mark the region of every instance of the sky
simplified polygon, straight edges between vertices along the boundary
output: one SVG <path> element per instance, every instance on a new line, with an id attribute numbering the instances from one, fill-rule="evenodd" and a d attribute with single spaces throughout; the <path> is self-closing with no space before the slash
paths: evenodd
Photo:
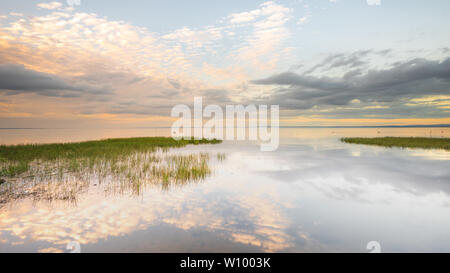
<path id="1" fill-rule="evenodd" d="M 279 105 L 281 126 L 348 126 L 450 124 L 450 0 L 425 1 L 417 0 L 347 0 L 223 1 L 146 1 L 66 0 L 62 1 L 22 0 L 8 1 L 0 0 L 0 128 L 89 128 L 170 126 L 174 120 L 170 117 L 171 109 L 178 104 L 192 105 L 195 96 L 202 96 L 205 104 Z"/>

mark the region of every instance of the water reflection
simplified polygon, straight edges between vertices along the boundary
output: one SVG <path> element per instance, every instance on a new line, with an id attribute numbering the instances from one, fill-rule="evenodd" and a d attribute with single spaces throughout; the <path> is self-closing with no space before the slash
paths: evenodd
<path id="1" fill-rule="evenodd" d="M 117 196 L 112 199 L 96 195 L 91 195 L 74 207 L 66 207 L 55 204 L 51 207 L 41 207 L 37 210 L 31 201 L 23 201 L 20 206 L 15 206 L 8 210 L 4 210 L 0 216 L 3 220 L 1 226 L 2 233 L 12 240 L 7 242 L 12 246 L 19 246 L 23 240 L 44 243 L 63 250 L 66 243 L 75 240 L 85 246 L 103 242 L 108 238 L 124 236 L 134 232 L 150 229 L 163 225 L 169 225 L 173 228 L 186 231 L 199 230 L 210 233 L 219 238 L 228 238 L 237 245 L 241 244 L 249 249 L 257 250 L 276 251 L 289 246 L 289 241 L 282 229 L 287 222 L 277 211 L 276 200 L 262 199 L 252 196 L 241 199 L 230 200 L 219 196 L 215 189 L 208 198 L 201 200 L 196 198 L 196 190 L 188 186 L 187 189 L 177 190 L 163 193 L 154 189 L 147 192 L 140 199 L 131 199 L 124 196 Z M 143 251 L 159 251 L 148 238 L 149 244 Z M 115 251 L 124 247 L 120 245 L 106 250 L 100 246 L 94 250 Z M 229 202 L 228 213 L 224 213 L 222 208 L 223 202 Z M 214 245 L 209 245 L 209 251 L 221 251 Z M 257 203 L 258 207 L 253 206 Z"/>
<path id="2" fill-rule="evenodd" d="M 210 157 L 209 153 L 184 154 L 177 154 L 175 150 L 165 149 L 158 149 L 150 152 L 138 152 L 125 156 L 94 159 L 90 158 L 67 159 L 63 158 L 49 161 L 37 160 L 30 163 L 29 169 L 23 174 L 3 179 L 0 188 L 0 206 L 21 199 L 30 198 L 34 201 L 66 201 L 76 204 L 79 195 L 93 189 L 106 195 L 128 194 L 139 196 L 149 186 L 162 187 L 165 191 L 172 187 L 181 186 L 190 183 L 202 181 L 212 173 L 208 164 Z M 9 164 L 16 164 L 13 162 L 3 162 L 0 166 L 7 169 Z M 218 159 L 224 159 L 225 155 L 218 154 Z"/>
<path id="3" fill-rule="evenodd" d="M 75 207 L 63 201 L 45 202 L 33 202 L 32 198 L 23 198 L 14 204 L 0 209 L 0 252 L 57 252 L 65 251 L 65 245 L 72 240 L 80 242 L 83 252 L 232 252 L 299 252 L 346 251 L 365 252 L 367 242 L 375 240 L 381 242 L 384 251 L 409 251 L 413 252 L 450 251 L 450 172 L 448 155 L 444 151 L 399 149 L 345 144 L 339 141 L 340 136 L 366 136 L 374 133 L 372 129 L 367 131 L 286 129 L 282 131 L 282 145 L 276 153 L 260 153 L 258 144 L 244 143 L 226 143 L 215 146 L 188 147 L 177 150 L 178 155 L 207 153 L 211 154 L 226 153 L 226 158 L 220 162 L 214 155 L 209 159 L 214 174 L 199 184 L 195 183 L 163 190 L 159 187 L 148 187 L 137 196 L 119 194 L 106 196 L 103 191 L 90 190 L 81 194 Z M 408 129 L 390 129 L 389 135 L 415 135 Z M 416 135 L 426 132 L 420 129 Z"/>

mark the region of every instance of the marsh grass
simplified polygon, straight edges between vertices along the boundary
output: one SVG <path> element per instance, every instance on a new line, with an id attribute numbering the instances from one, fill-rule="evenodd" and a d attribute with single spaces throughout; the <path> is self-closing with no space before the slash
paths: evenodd
<path id="1" fill-rule="evenodd" d="M 387 147 L 415 148 L 430 149 L 443 149 L 449 151 L 450 149 L 450 138 L 431 138 L 409 137 L 384 137 L 382 138 L 342 138 L 341 141 L 347 143 L 356 144 L 373 145 Z"/>
<path id="2" fill-rule="evenodd" d="M 96 161 L 106 159 L 120 159 L 136 152 L 151 152 L 156 150 L 157 148 L 166 149 L 177 147 L 182 147 L 190 144 L 194 145 L 205 144 L 217 144 L 222 142 L 219 140 L 205 140 L 207 139 L 197 140 L 193 139 L 189 140 L 181 140 L 177 141 L 172 138 L 155 137 L 149 138 L 108 139 L 99 141 L 92 141 L 76 143 L 50 144 L 36 144 L 7 146 L 3 145 L 0 146 L 0 162 L 3 166 L 0 170 L 0 176 L 13 177 L 27 171 L 29 167 L 29 163 L 35 161 L 53 161 L 62 159 L 69 162 L 72 162 L 74 167 L 77 167 L 80 160 L 89 164 L 94 165 Z"/>
<path id="3" fill-rule="evenodd" d="M 203 180 L 212 172 L 208 164 L 210 154 L 202 153 L 183 155 L 171 154 L 170 149 L 174 147 L 182 147 L 187 145 L 212 144 L 221 143 L 217 140 L 186 140 L 176 141 L 171 138 L 133 138 L 131 139 L 114 139 L 78 143 L 60 144 L 0 146 L 1 169 L 0 177 L 4 183 L 0 183 L 0 204 L 25 197 L 31 197 L 36 200 L 64 200 L 76 202 L 78 194 L 94 187 L 103 191 L 107 194 L 121 194 L 128 193 L 136 195 L 140 195 L 145 187 L 152 185 L 160 186 L 165 189 L 174 186 Z"/>

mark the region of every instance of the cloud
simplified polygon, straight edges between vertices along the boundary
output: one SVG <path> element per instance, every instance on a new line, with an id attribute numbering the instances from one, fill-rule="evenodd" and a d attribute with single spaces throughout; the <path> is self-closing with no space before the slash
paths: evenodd
<path id="1" fill-rule="evenodd" d="M 35 71 L 27 69 L 22 65 L 8 64 L 0 64 L 0 90 L 6 91 L 9 95 L 24 93 L 35 93 L 46 96 L 73 97 L 78 97 L 80 93 L 101 94 L 109 93 L 105 89 L 92 88 L 86 85 L 77 85 L 71 84 L 55 75 Z"/>
<path id="2" fill-rule="evenodd" d="M 367 0 L 367 4 L 371 6 L 375 5 L 379 6 L 377 5 L 381 5 L 381 0 Z"/>
<path id="3" fill-rule="evenodd" d="M 70 6 L 81 5 L 81 0 L 67 0 L 67 4 Z"/>
<path id="4" fill-rule="evenodd" d="M 319 106 L 338 106 L 349 105 L 352 101 L 389 103 L 404 99 L 421 97 L 425 95 L 450 94 L 450 58 L 438 61 L 419 58 L 405 62 L 401 62 L 390 68 L 382 70 L 370 69 L 366 73 L 350 71 L 341 77 L 313 76 L 288 72 L 278 74 L 264 79 L 252 81 L 254 84 L 265 85 L 278 85 L 282 87 L 275 90 L 271 98 L 272 102 L 288 109 L 309 109 Z"/>
<path id="5" fill-rule="evenodd" d="M 25 16 L 21 13 L 15 12 L 10 12 L 9 15 L 11 16 L 18 17 L 22 17 Z"/>
<path id="6" fill-rule="evenodd" d="M 259 8 L 251 11 L 244 12 L 238 13 L 234 13 L 228 16 L 229 22 L 235 24 L 246 23 L 254 21 L 261 18 L 265 16 L 271 16 L 267 19 L 271 21 L 276 21 L 285 20 L 287 14 L 291 11 L 287 8 L 282 6 L 271 1 L 269 1 L 261 4 Z"/>
<path id="7" fill-rule="evenodd" d="M 421 74 L 441 65 L 425 59 L 415 59 L 414 64 L 390 63 L 417 53 L 404 51 L 398 54 L 391 54 L 389 50 L 360 50 L 349 53 L 335 53 L 310 65 L 295 66 L 295 72 L 279 73 L 298 61 L 299 56 L 307 60 L 308 51 L 300 52 L 304 45 L 300 36 L 294 37 L 290 31 L 296 28 L 295 23 L 306 23 L 312 18 L 309 6 L 303 5 L 303 14 L 294 13 L 290 6 L 273 2 L 265 2 L 253 9 L 225 16 L 211 25 L 199 27 L 183 27 L 172 31 L 159 33 L 121 21 L 115 21 L 93 13 L 72 12 L 47 2 L 44 6 L 55 8 L 37 16 L 10 17 L 0 30 L 0 64 L 19 64 L 23 66 L 2 65 L 3 73 L 7 70 L 15 75 L 2 76 L 1 97 L 13 100 L 18 112 L 28 113 L 30 97 L 47 106 L 35 110 L 32 114 L 38 116 L 42 109 L 55 107 L 54 100 L 45 96 L 71 97 L 76 96 L 82 99 L 64 101 L 65 111 L 75 115 L 88 111 L 98 114 L 168 115 L 170 106 L 180 103 L 192 103 L 192 96 L 203 95 L 207 101 L 219 104 L 230 103 L 245 103 L 253 99 L 264 104 L 273 102 L 289 109 L 312 109 L 316 107 L 336 106 L 335 115 L 346 114 L 352 110 L 337 108 L 350 105 L 352 100 L 360 98 L 362 111 L 372 114 L 385 113 L 387 108 L 362 109 L 362 107 L 378 107 L 377 101 L 383 107 L 392 102 L 428 94 L 443 94 L 447 89 L 447 80 L 442 77 L 405 77 L 415 69 L 424 67 Z M 415 105 L 415 109 L 422 108 L 417 113 L 426 112 L 430 105 Z M 250 79 L 259 79 L 265 75 L 275 75 L 268 78 L 249 84 Z M 19 94 L 34 94 L 26 98 L 5 96 Z M 383 64 L 374 58 L 389 57 L 389 62 Z M 440 45 L 439 54 L 444 55 L 450 50 Z M 367 65 L 377 64 L 369 72 Z M 131 98 L 135 101 L 134 106 L 128 104 Z M 394 80 L 406 78 L 397 84 Z M 108 96 L 96 96 L 107 92 Z"/>
<path id="8" fill-rule="evenodd" d="M 161 37 L 164 39 L 171 40 L 187 45 L 190 49 L 197 48 L 202 48 L 203 51 L 207 45 L 211 43 L 219 40 L 223 38 L 222 28 L 217 27 L 208 27 L 204 29 L 200 30 L 193 30 L 187 27 L 183 27 Z"/>
<path id="9" fill-rule="evenodd" d="M 261 10 L 257 9 L 257 10 L 250 11 L 248 12 L 236 13 L 232 14 L 228 17 L 231 23 L 245 23 L 253 21 L 261 14 Z"/>
<path id="10" fill-rule="evenodd" d="M 361 66 L 367 63 L 366 57 L 371 53 L 375 53 L 371 50 L 361 50 L 348 54 L 340 53 L 331 55 L 323 60 L 323 61 L 310 68 L 309 70 L 305 72 L 307 74 L 315 72 L 317 70 L 328 70 L 336 68 L 344 67 L 349 68 L 356 68 Z"/>
<path id="11" fill-rule="evenodd" d="M 43 9 L 54 10 L 62 7 L 62 3 L 54 1 L 55 2 L 46 2 L 37 4 L 37 7 L 41 9 Z"/>
<path id="12" fill-rule="evenodd" d="M 4 38 L 0 44 L 0 63 L 12 63 L 21 64 L 39 71 L 71 78 L 84 78 L 99 74 L 106 75 L 127 74 L 136 79 L 151 77 L 155 85 L 141 90 L 139 95 L 147 96 L 149 91 L 157 93 L 156 89 L 165 84 L 171 84 L 167 79 L 176 80 L 181 90 L 225 88 L 222 79 L 203 78 L 203 69 L 206 63 L 214 71 L 227 70 L 239 62 L 239 73 L 228 76 L 226 84 L 233 85 L 248 81 L 250 77 L 243 79 L 242 75 L 256 74 L 263 70 L 276 68 L 277 62 L 281 61 L 280 55 L 284 54 L 283 42 L 290 33 L 284 25 L 290 17 L 291 10 L 273 2 L 265 2 L 258 7 L 257 11 L 247 11 L 251 14 L 257 14 L 255 21 L 249 26 L 240 26 L 224 21 L 197 29 L 185 27 L 166 33 L 158 33 L 120 21 L 112 21 L 92 13 L 53 11 L 41 16 L 28 16 L 9 23 L 2 28 L 2 34 Z M 112 84 L 116 86 L 116 78 L 111 78 Z M 230 46 L 231 41 L 236 46 Z M 125 85 L 120 87 L 129 89 Z M 230 33 L 236 34 L 230 37 Z"/>
<path id="13" fill-rule="evenodd" d="M 238 62 L 248 64 L 249 69 L 261 71 L 274 70 L 276 63 L 281 59 L 290 57 L 285 52 L 284 42 L 290 37 L 290 32 L 286 25 L 286 24 L 292 17 L 292 9 L 286 7 L 273 2 L 264 2 L 254 13 L 258 14 L 258 15 L 249 26 L 252 27 L 252 32 L 246 39 L 239 48 L 235 50 L 234 57 Z"/>

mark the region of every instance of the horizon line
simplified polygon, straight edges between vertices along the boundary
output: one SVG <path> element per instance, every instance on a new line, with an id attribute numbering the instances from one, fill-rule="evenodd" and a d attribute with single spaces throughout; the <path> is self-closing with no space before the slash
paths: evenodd
<path id="1" fill-rule="evenodd" d="M 317 129 L 324 128 L 450 128 L 450 124 L 440 124 L 422 125 L 417 125 L 360 125 L 362 126 L 354 125 L 347 125 L 325 126 L 279 126 L 279 128 L 319 128 Z M 57 130 L 72 129 L 95 129 L 93 130 L 102 129 L 145 129 L 156 128 L 154 129 L 161 128 L 173 128 L 170 126 L 144 126 L 142 127 L 129 127 L 107 128 L 62 128 L 40 127 L 33 128 L 29 127 L 15 127 L 17 128 L 10 127 L 0 128 L 0 130 L 44 130 L 53 129 Z M 235 128 L 241 128 L 240 126 Z M 197 128 L 195 127 L 189 127 L 192 128 Z M 250 128 L 246 126 L 245 128 Z"/>

